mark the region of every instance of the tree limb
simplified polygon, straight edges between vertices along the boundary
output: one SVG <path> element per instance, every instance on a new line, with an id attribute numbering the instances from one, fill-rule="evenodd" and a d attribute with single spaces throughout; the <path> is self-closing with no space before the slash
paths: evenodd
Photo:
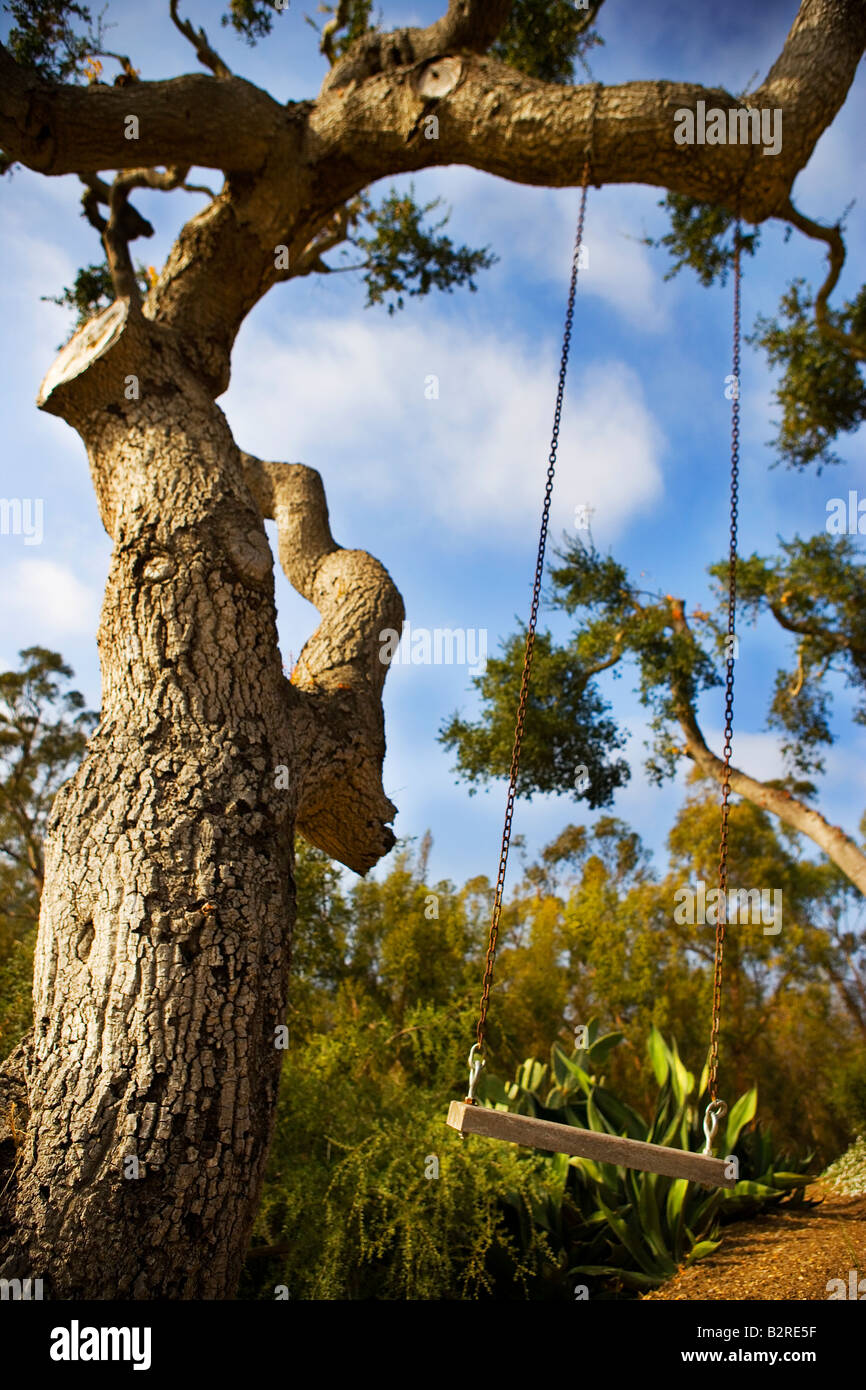
<path id="1" fill-rule="evenodd" d="M 273 249 L 283 243 L 299 257 L 340 207 L 382 177 L 456 162 L 515 181 L 560 187 L 577 185 L 588 140 L 594 134 L 593 175 L 598 183 L 645 183 L 734 208 L 752 223 L 785 214 L 793 181 L 844 101 L 866 42 L 866 0 L 803 0 L 779 58 L 749 104 L 784 110 L 784 140 L 779 154 L 766 158 L 756 145 L 675 145 L 675 113 L 700 101 L 725 108 L 741 104 L 732 94 L 687 83 L 637 82 L 601 89 L 594 120 L 595 87 L 540 83 L 480 53 L 508 14 L 504 0 L 453 2 L 444 18 L 428 28 L 363 37 L 332 71 L 317 102 L 283 107 L 242 79 L 189 76 L 125 89 L 64 87 L 41 81 L 0 51 L 0 147 L 29 167 L 53 174 L 128 167 L 146 165 L 192 163 L 225 169 L 227 184 L 211 206 L 182 229 L 147 311 L 179 333 L 192 365 L 218 395 L 228 384 L 230 347 L 249 309 L 282 277 Z M 438 120 L 438 139 L 426 139 L 417 118 L 432 103 Z M 130 109 L 139 117 L 139 140 L 126 141 L 123 122 Z M 380 46 L 349 74 L 344 64 L 369 54 L 368 38 Z"/>
<path id="2" fill-rule="evenodd" d="M 825 226 L 817 223 L 798 212 L 789 198 L 781 215 L 805 235 L 811 238 L 827 242 L 829 268 L 827 276 L 815 298 L 814 305 L 815 319 L 821 334 L 837 343 L 859 361 L 866 361 L 866 343 L 830 323 L 828 312 L 828 300 L 839 279 L 846 257 L 846 249 L 839 225 Z"/>
<path id="3" fill-rule="evenodd" d="M 293 749 L 300 786 L 296 827 L 310 842 L 362 875 L 396 843 L 390 823 L 397 812 L 382 788 L 381 774 L 385 745 L 381 696 L 388 665 L 380 635 L 388 628 L 400 633 L 404 616 L 403 600 L 383 566 L 364 551 L 342 549 L 331 536 L 326 500 L 320 474 L 304 465 L 264 462 L 242 452 L 245 479 L 262 516 L 277 521 L 280 564 L 293 587 L 320 610 L 321 624 L 304 646 L 292 676 L 293 698 L 289 703 L 287 749 Z"/>
<path id="4" fill-rule="evenodd" d="M 853 840 L 838 827 L 831 824 L 818 812 L 786 791 L 759 781 L 736 768 L 730 767 L 730 786 L 734 792 L 775 815 L 783 822 L 811 839 L 866 897 L 866 856 Z M 724 762 L 710 750 L 699 727 L 694 709 L 681 703 L 677 713 L 685 738 L 685 752 L 705 773 L 721 783 L 724 775 Z"/>
<path id="5" fill-rule="evenodd" d="M 196 31 L 191 21 L 182 20 L 178 13 L 178 0 L 170 0 L 170 16 L 177 29 L 192 45 L 200 62 L 211 70 L 216 77 L 223 79 L 232 76 L 231 71 L 211 46 L 203 27 Z"/>
<path id="6" fill-rule="evenodd" d="M 0 146 L 8 157 L 46 175 L 97 173 L 107 169 L 186 163 L 226 170 L 257 170 L 265 163 L 286 120 L 286 109 L 253 84 L 236 77 L 216 81 L 211 75 L 192 74 L 164 81 L 135 83 L 131 88 L 116 88 L 97 84 L 85 87 L 52 83 L 15 63 L 8 51 L 0 44 Z M 138 117 L 138 138 L 127 138 L 127 116 Z"/>
<path id="7" fill-rule="evenodd" d="M 80 180 L 85 185 L 86 191 L 82 198 L 85 215 L 92 226 L 101 233 L 105 230 L 105 221 L 99 213 L 99 205 L 110 207 L 111 185 L 97 175 L 89 174 L 80 174 Z M 151 237 L 155 233 L 152 224 L 137 212 L 135 208 L 127 202 L 124 206 L 121 227 L 122 234 L 127 241 L 133 240 L 139 237 Z"/>
<path id="8" fill-rule="evenodd" d="M 851 645 L 844 635 L 822 626 L 799 621 L 790 617 L 779 604 L 768 600 L 768 607 L 773 616 L 782 628 L 794 634 L 813 638 L 831 648 L 846 650 Z"/>

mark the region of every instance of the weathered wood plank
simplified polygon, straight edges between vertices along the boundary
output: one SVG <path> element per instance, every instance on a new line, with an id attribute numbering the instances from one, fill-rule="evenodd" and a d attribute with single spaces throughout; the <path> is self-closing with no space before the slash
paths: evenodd
<path id="1" fill-rule="evenodd" d="M 722 1159 L 529 1117 L 456 1101 L 451 1101 L 446 1123 L 462 1134 L 474 1134 L 544 1150 L 572 1155 L 726 1188 L 734 1188 L 737 1180 L 726 1176 L 726 1161 Z"/>

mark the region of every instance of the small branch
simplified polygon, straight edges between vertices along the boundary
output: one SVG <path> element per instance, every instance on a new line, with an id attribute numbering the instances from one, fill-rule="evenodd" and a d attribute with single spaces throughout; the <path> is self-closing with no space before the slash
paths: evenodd
<path id="1" fill-rule="evenodd" d="M 183 191 L 194 193 L 199 193 L 207 195 L 213 200 L 216 196 L 215 192 L 207 186 L 183 182 L 178 185 Z"/>
<path id="2" fill-rule="evenodd" d="M 141 294 L 128 246 L 129 237 L 126 231 L 129 193 L 134 189 L 144 187 L 166 191 L 182 187 L 190 166 L 175 166 L 162 171 L 152 168 L 133 168 L 117 175 L 109 191 L 110 215 L 103 234 L 112 280 L 117 298 L 128 297 L 134 306 L 141 307 Z"/>
<path id="3" fill-rule="evenodd" d="M 305 276 L 313 272 L 326 273 L 333 273 L 335 268 L 329 266 L 321 260 L 322 256 L 346 240 L 351 223 L 357 212 L 358 199 L 337 209 L 329 223 L 311 241 L 296 260 L 293 265 L 275 277 L 279 281 L 284 281 Z"/>
<path id="4" fill-rule="evenodd" d="M 805 677 L 803 657 L 803 643 L 798 645 L 797 654 L 798 658 L 797 665 L 797 670 L 794 681 L 789 688 L 789 696 L 794 699 L 799 695 L 802 689 Z"/>
<path id="5" fill-rule="evenodd" d="M 827 226 L 817 223 L 799 212 L 789 197 L 778 216 L 789 221 L 808 237 L 824 241 L 828 247 L 829 270 L 825 281 L 816 295 L 814 305 L 816 324 L 823 335 L 837 343 L 860 361 L 866 361 L 866 344 L 830 323 L 828 312 L 828 299 L 838 282 L 846 257 L 846 249 L 839 225 Z"/>
<path id="6" fill-rule="evenodd" d="M 228 78 L 233 75 L 230 70 L 212 47 L 203 28 L 196 30 L 192 23 L 181 19 L 178 13 L 178 0 L 170 0 L 170 16 L 177 29 L 192 45 L 200 62 L 207 67 L 219 78 Z"/>
<path id="7" fill-rule="evenodd" d="M 789 617 L 780 605 L 769 600 L 768 605 L 769 610 L 782 628 L 794 634 L 805 637 L 809 637 L 833 647 L 845 650 L 849 644 L 843 635 L 818 625 L 801 622 Z"/>
<path id="8" fill-rule="evenodd" d="M 118 177 L 112 186 L 109 196 L 110 215 L 103 231 L 103 239 L 116 300 L 128 299 L 131 308 L 141 308 L 141 294 L 129 250 L 128 239 L 124 234 L 123 223 L 129 191 Z"/>
<path id="9" fill-rule="evenodd" d="M 584 668 L 584 673 L 589 679 L 617 664 L 622 659 L 623 651 L 621 640 L 617 637 L 611 649 L 611 653 L 609 657 L 589 667 Z"/>
<path id="10" fill-rule="evenodd" d="M 348 24 L 350 16 L 350 0 L 339 0 L 335 16 L 324 25 L 321 32 L 320 51 L 328 60 L 330 67 L 334 67 L 338 60 L 334 45 L 337 33 Z"/>
<path id="11" fill-rule="evenodd" d="M 110 206 L 111 186 L 96 174 L 80 174 L 79 178 L 86 190 L 81 200 L 85 215 L 92 226 L 102 234 L 107 223 L 98 210 L 101 205 Z M 126 202 L 122 208 L 120 232 L 127 242 L 140 237 L 150 238 L 155 233 L 152 224 L 138 213 L 132 205 Z"/>

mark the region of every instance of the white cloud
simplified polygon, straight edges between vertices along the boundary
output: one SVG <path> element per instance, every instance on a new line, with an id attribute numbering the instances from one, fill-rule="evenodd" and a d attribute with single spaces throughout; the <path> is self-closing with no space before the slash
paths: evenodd
<path id="1" fill-rule="evenodd" d="M 560 288 L 564 305 L 580 200 L 580 189 L 527 188 L 471 169 L 451 166 L 444 170 L 426 171 L 415 192 L 419 199 L 439 195 L 453 210 L 456 230 L 449 229 L 458 241 L 465 239 L 472 245 L 489 245 L 501 262 L 486 275 L 485 284 L 497 285 L 501 292 L 513 298 L 516 285 L 524 295 L 539 283 Z M 638 235 L 642 219 L 655 208 L 655 191 L 632 188 L 605 189 L 603 198 L 590 189 L 583 242 L 588 257 L 579 275 L 579 299 L 598 296 L 642 332 L 656 333 L 670 327 L 671 293 L 660 276 L 658 254 L 652 255 Z"/>
<path id="2" fill-rule="evenodd" d="M 2 574 L 0 581 L 5 597 L 5 619 L 10 629 L 13 625 L 20 634 L 20 645 L 26 645 L 35 641 L 45 645 L 70 635 L 95 632 L 99 619 L 100 595 L 80 581 L 70 567 L 53 561 L 29 557 L 9 565 Z M 4 545 L 12 544 L 9 538 L 4 538 Z"/>
<path id="3" fill-rule="evenodd" d="M 278 343 L 261 331 L 246 334 L 239 343 L 232 386 L 224 405 L 240 446 L 268 457 L 301 460 L 321 470 L 329 486 L 351 491 L 365 505 L 389 504 L 454 529 L 525 533 L 528 516 L 537 516 L 550 436 L 558 355 L 551 341 L 536 345 L 432 319 L 423 332 L 410 324 L 336 319 L 299 323 L 292 344 Z M 663 437 L 646 402 L 638 374 L 619 360 L 583 362 L 577 343 L 565 400 L 553 526 L 573 526 L 577 504 L 594 507 L 593 528 L 607 538 L 661 497 Z M 438 379 L 439 399 L 425 399 L 425 386 L 433 375 Z"/>

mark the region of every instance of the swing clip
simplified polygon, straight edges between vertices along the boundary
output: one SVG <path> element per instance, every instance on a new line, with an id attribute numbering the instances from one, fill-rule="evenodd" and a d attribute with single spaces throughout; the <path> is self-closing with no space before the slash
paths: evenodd
<path id="1" fill-rule="evenodd" d="M 703 1152 L 705 1155 L 712 1156 L 715 1142 L 721 1120 L 727 1113 L 727 1104 L 723 1101 L 715 1100 L 708 1105 L 705 1112 L 703 1126 L 706 1142 Z"/>
<path id="2" fill-rule="evenodd" d="M 485 1063 L 484 1055 L 479 1055 L 479 1043 L 474 1043 L 469 1054 L 469 1085 L 465 1103 L 477 1105 L 475 1094 L 480 1075 Z"/>

